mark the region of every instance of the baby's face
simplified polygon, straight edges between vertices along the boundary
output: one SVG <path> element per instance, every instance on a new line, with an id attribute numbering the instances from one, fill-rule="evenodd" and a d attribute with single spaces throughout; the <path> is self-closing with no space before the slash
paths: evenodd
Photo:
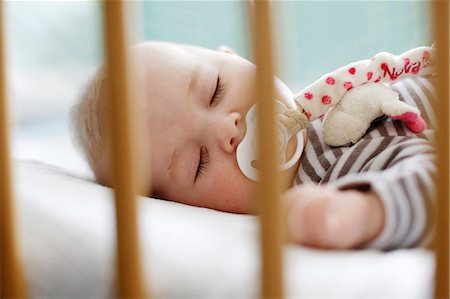
<path id="1" fill-rule="evenodd" d="M 152 191 L 153 195 L 173 201 L 235 213 L 247 213 L 252 211 L 251 201 L 254 184 L 241 173 L 236 160 L 236 148 L 245 135 L 245 117 L 247 112 L 255 102 L 253 79 L 255 74 L 255 66 L 247 60 L 231 53 L 210 50 L 198 47 L 167 43 L 157 43 L 153 42 L 140 45 L 134 48 L 134 54 L 142 63 L 144 73 L 140 75 L 146 87 L 143 108 L 146 123 L 145 132 L 145 145 L 150 154 Z M 281 81 L 276 80 L 276 99 L 282 100 L 288 106 L 293 107 L 292 93 Z"/>

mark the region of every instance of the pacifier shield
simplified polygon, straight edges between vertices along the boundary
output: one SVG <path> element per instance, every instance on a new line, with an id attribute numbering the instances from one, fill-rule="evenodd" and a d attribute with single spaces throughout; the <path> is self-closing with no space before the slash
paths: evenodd
<path id="1" fill-rule="evenodd" d="M 256 181 L 258 180 L 258 169 L 260 164 L 258 157 L 257 122 L 257 103 L 248 110 L 245 120 L 246 122 L 246 134 L 237 148 L 236 153 L 237 162 L 240 169 L 245 176 L 251 180 Z M 289 141 L 293 135 L 288 130 L 279 120 L 277 126 L 278 135 L 277 142 L 279 147 L 278 158 L 281 170 L 286 170 L 292 167 L 300 158 L 304 144 L 303 135 L 300 131 L 296 134 L 297 144 L 294 154 L 290 160 L 286 162 L 286 152 Z M 276 113 L 280 114 L 288 110 L 288 109 L 282 102 L 278 101 L 276 103 Z"/>

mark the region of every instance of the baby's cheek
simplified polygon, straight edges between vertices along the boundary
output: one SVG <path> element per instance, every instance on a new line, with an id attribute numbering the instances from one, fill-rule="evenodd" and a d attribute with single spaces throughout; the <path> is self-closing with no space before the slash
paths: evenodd
<path id="1" fill-rule="evenodd" d="M 252 204 L 253 182 L 244 177 L 240 172 L 230 171 L 224 171 L 219 175 L 216 176 L 214 184 L 210 184 L 210 188 L 209 192 L 215 200 L 217 205 L 220 206 L 219 210 L 236 213 L 250 213 L 252 210 Z"/>

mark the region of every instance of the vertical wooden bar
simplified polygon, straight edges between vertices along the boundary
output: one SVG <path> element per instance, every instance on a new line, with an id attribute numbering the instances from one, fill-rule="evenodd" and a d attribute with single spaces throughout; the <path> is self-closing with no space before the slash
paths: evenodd
<path id="1" fill-rule="evenodd" d="M 252 21 L 253 39 L 253 53 L 255 62 L 257 66 L 256 83 L 256 96 L 259 102 L 258 113 L 259 154 L 261 169 L 257 193 L 260 221 L 262 262 L 261 293 L 262 298 L 280 298 L 284 297 L 283 280 L 282 251 L 283 236 L 282 238 L 280 191 L 279 169 L 277 155 L 277 143 L 275 115 L 274 86 L 272 55 L 272 45 L 269 3 L 265 0 L 253 1 L 254 8 Z"/>
<path id="2" fill-rule="evenodd" d="M 4 20 L 3 13 L 3 1 L 0 0 L 0 214 L 0 298 L 21 298 L 25 297 L 25 286 L 20 258 L 16 240 L 15 215 L 13 199 L 10 157 L 10 145 L 8 109 L 6 93 L 5 58 L 5 53 L 3 29 L 3 24 Z"/>
<path id="3" fill-rule="evenodd" d="M 137 202 L 136 197 L 138 189 L 137 164 L 136 132 L 138 128 L 134 123 L 137 114 L 133 110 L 133 103 L 130 98 L 126 44 L 124 10 L 123 2 L 119 0 L 107 0 L 103 2 L 104 7 L 106 64 L 107 75 L 109 79 L 108 84 L 110 99 L 109 123 L 111 154 L 111 162 L 113 173 L 113 183 L 115 191 L 118 269 L 118 279 L 119 283 L 118 296 L 122 298 L 141 298 L 146 297 L 143 284 L 142 271 L 140 264 L 140 252 L 138 236 L 137 213 Z"/>
<path id="4" fill-rule="evenodd" d="M 433 246 L 436 256 L 435 289 L 435 298 L 449 298 L 449 244 L 449 19 L 449 9 L 448 0 L 433 0 L 434 20 L 434 31 L 436 35 L 437 59 L 437 89 L 438 107 L 435 108 L 438 124 L 436 130 L 437 142 L 436 146 L 438 155 L 437 162 L 438 169 L 435 182 L 437 190 L 436 207 L 436 228 Z"/>

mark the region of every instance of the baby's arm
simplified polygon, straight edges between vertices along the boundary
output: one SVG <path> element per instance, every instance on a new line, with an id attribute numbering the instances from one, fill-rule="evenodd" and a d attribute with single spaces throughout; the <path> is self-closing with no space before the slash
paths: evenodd
<path id="1" fill-rule="evenodd" d="M 381 202 L 376 194 L 372 192 L 364 192 L 353 190 L 343 191 L 331 186 L 308 185 L 294 187 L 284 194 L 287 210 L 287 226 L 289 237 L 293 242 L 309 246 L 331 249 L 348 249 L 360 246 L 374 239 L 382 229 L 384 221 L 384 211 Z"/>
<path id="2" fill-rule="evenodd" d="M 433 208 L 432 197 L 434 189 L 432 177 L 435 171 L 433 149 L 429 141 L 421 138 L 404 137 L 399 142 L 380 153 L 359 173 L 346 175 L 329 186 L 315 186 L 307 185 L 295 187 L 287 192 L 284 196 L 288 204 L 287 215 L 289 236 L 295 241 L 302 244 L 325 248 L 353 248 L 362 246 L 383 249 L 390 249 L 415 246 L 422 244 L 429 240 L 430 231 L 432 220 L 429 216 Z M 371 168 L 378 168 L 381 164 L 385 169 L 381 171 L 372 171 Z"/>

